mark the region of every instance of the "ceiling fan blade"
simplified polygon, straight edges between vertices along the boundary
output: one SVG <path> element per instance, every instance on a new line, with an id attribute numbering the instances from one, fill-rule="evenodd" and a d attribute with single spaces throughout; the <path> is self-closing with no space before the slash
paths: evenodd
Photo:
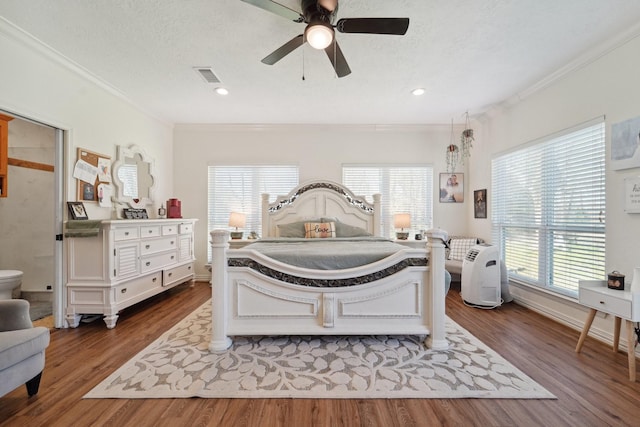
<path id="1" fill-rule="evenodd" d="M 303 34 L 300 34 L 289 41 L 264 58 L 260 61 L 269 65 L 273 65 L 290 53 L 296 49 L 304 44 Z"/>
<path id="2" fill-rule="evenodd" d="M 338 21 L 335 28 L 342 33 L 356 33 L 381 34 L 404 35 L 408 29 L 409 23 L 409 18 L 343 18 Z"/>
<path id="3" fill-rule="evenodd" d="M 336 40 L 333 44 L 332 42 L 325 50 L 333 66 L 338 77 L 343 77 L 349 75 L 351 71 L 341 50 Z"/>
<path id="4" fill-rule="evenodd" d="M 300 13 L 276 2 L 271 0 L 240 0 L 253 5 L 262 9 L 296 22 L 304 22 L 304 17 Z"/>

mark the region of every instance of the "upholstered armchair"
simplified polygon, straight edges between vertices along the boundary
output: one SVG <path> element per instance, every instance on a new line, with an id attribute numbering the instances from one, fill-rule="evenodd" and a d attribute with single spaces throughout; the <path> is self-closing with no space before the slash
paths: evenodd
<path id="1" fill-rule="evenodd" d="M 45 364 L 45 349 L 49 345 L 50 335 L 48 328 L 44 327 L 33 327 L 29 314 L 29 304 L 27 300 L 13 299 L 9 300 L 0 300 L 0 397 L 25 383 L 29 397 L 37 394 L 43 369 Z"/>

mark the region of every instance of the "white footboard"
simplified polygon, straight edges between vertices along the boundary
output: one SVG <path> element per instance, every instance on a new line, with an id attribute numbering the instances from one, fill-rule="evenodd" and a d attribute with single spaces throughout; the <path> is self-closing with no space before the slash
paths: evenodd
<path id="1" fill-rule="evenodd" d="M 310 270 L 289 266 L 263 256 L 249 249 L 228 250 L 229 233 L 225 230 L 216 230 L 211 233 L 212 255 L 212 337 L 209 347 L 210 351 L 224 351 L 231 345 L 230 335 L 362 335 L 388 334 L 427 335 L 426 344 L 437 351 L 448 348 L 445 332 L 445 285 L 443 237 L 436 231 L 427 233 L 427 251 L 430 265 L 424 265 L 425 249 L 407 249 L 382 261 L 360 268 L 331 271 Z M 321 284 L 345 284 L 338 287 L 326 287 L 308 286 L 309 282 Z"/>

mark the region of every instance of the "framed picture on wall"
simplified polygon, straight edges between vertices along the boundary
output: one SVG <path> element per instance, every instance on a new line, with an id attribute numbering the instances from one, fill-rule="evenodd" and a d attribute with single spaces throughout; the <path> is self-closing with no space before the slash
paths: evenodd
<path id="1" fill-rule="evenodd" d="M 439 197 L 439 201 L 443 203 L 464 203 L 464 173 L 440 173 L 439 190 L 440 188 Z"/>
<path id="2" fill-rule="evenodd" d="M 486 189 L 474 190 L 474 218 L 487 218 L 487 191 Z"/>

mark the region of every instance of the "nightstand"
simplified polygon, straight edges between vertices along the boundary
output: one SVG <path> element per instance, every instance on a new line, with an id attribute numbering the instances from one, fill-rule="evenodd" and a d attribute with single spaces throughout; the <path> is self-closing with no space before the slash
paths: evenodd
<path id="1" fill-rule="evenodd" d="M 232 249 L 239 249 L 257 241 L 259 241 L 256 239 L 233 239 L 229 240 L 229 248 Z"/>
<path id="2" fill-rule="evenodd" d="M 640 293 L 632 293 L 628 291 L 609 289 L 606 281 L 579 281 L 579 303 L 591 308 L 575 350 L 579 354 L 598 310 L 614 316 L 614 332 L 613 351 L 618 352 L 621 325 L 621 321 L 625 318 L 627 337 L 629 376 L 630 381 L 636 381 L 635 344 L 634 322 L 640 322 Z"/>
<path id="3" fill-rule="evenodd" d="M 419 240 L 409 239 L 405 240 L 395 239 L 394 242 L 395 243 L 408 247 L 413 248 L 426 248 L 427 240 Z"/>

